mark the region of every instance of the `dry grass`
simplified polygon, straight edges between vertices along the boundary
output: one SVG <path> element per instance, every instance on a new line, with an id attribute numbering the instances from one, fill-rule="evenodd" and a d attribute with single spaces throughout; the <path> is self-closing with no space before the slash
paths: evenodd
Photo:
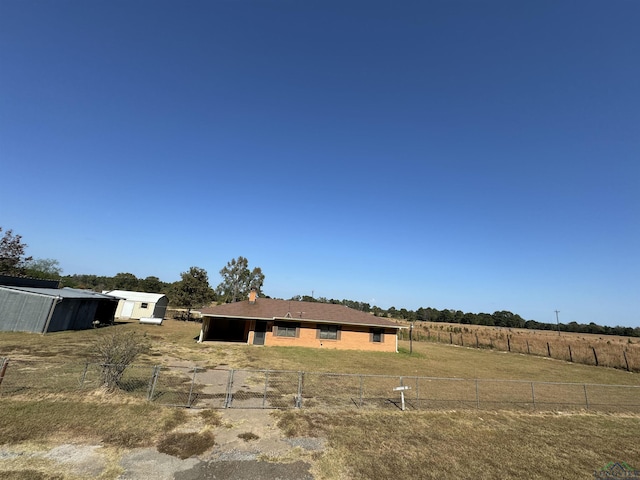
<path id="1" fill-rule="evenodd" d="M 327 436 L 330 447 L 317 466 L 318 479 L 342 478 L 383 479 L 395 478 L 416 479 L 441 478 L 472 479 L 485 478 L 576 479 L 593 478 L 593 473 L 611 461 L 625 461 L 631 465 L 640 465 L 640 444 L 636 441 L 640 426 L 640 416 L 617 416 L 541 414 L 537 415 L 500 412 L 388 412 L 356 412 L 350 411 L 338 412 L 285 411 L 279 413 L 279 426 L 291 436 Z"/>
<path id="2" fill-rule="evenodd" d="M 158 442 L 157 447 L 159 452 L 168 454 L 179 458 L 184 459 L 199 455 L 210 449 L 215 443 L 215 438 L 212 432 L 205 431 L 200 433 L 192 432 L 178 432 L 169 434 L 164 437 Z"/>
<path id="3" fill-rule="evenodd" d="M 257 440 L 260 438 L 258 435 L 252 432 L 244 432 L 237 435 L 238 437 L 246 442 Z"/>
<path id="4" fill-rule="evenodd" d="M 607 367 L 640 371 L 640 338 L 578 333 L 536 330 L 425 322 L 415 322 L 413 336 L 416 341 L 426 341 L 500 350 L 526 354 L 550 357 L 557 359 L 592 365 L 596 364 Z M 408 339 L 408 329 L 402 332 L 404 338 Z"/>
<path id="5" fill-rule="evenodd" d="M 160 436 L 179 425 L 186 420 L 179 411 L 147 403 L 120 403 L 55 399 L 51 401 L 42 400 L 22 401 L 0 399 L 0 408 L 3 420 L 0 424 L 0 444 L 13 444 L 31 441 L 46 441 L 54 437 L 60 442 L 75 441 L 99 442 L 106 445 L 131 448 L 153 445 Z"/>
<path id="6" fill-rule="evenodd" d="M 636 440 L 640 426 L 639 415 L 570 414 L 463 410 L 459 411 L 429 411 L 335 410 L 323 412 L 308 410 L 279 412 L 279 425 L 289 436 L 322 436 L 328 439 L 329 450 L 320 457 L 315 468 L 317 479 L 458 478 L 593 478 L 593 472 L 612 461 L 623 461 L 637 468 L 640 464 L 640 443 Z M 0 397 L 0 444 L 55 441 L 96 442 L 118 448 L 156 445 L 165 452 L 184 458 L 204 452 L 215 443 L 212 430 L 223 425 L 218 411 L 204 410 L 191 417 L 184 410 L 165 408 L 125 394 L 112 396 L 71 392 L 86 359 L 91 357 L 91 343 L 110 329 L 40 335 L 17 333 L 0 334 L 0 355 L 13 359 L 8 372 L 23 360 L 24 377 L 48 385 L 59 367 L 61 379 L 69 377 L 69 388 L 56 395 Z M 500 352 L 497 347 L 476 349 L 430 342 L 414 342 L 412 355 L 408 353 L 409 342 L 400 342 L 401 350 L 399 354 L 222 344 L 196 344 L 200 324 L 168 320 L 161 327 L 128 323 L 111 328 L 147 334 L 152 347 L 139 361 L 145 364 L 264 369 L 434 377 L 634 385 L 640 384 L 638 374 L 524 354 Z M 7 478 L 53 480 L 57 477 L 35 472 L 1 472 Z M 180 428 L 196 418 L 201 433 L 181 433 Z M 512 331 L 514 345 L 518 336 Z"/>

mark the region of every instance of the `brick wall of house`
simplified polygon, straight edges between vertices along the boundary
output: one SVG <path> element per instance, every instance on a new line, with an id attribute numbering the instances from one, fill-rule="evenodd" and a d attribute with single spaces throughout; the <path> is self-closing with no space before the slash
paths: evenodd
<path id="1" fill-rule="evenodd" d="M 314 324 L 306 324 L 302 323 L 299 328 L 297 337 L 284 337 L 275 335 L 272 328 L 267 329 L 265 345 L 272 346 L 298 346 L 320 348 L 362 350 L 396 352 L 396 333 L 395 329 L 385 329 L 382 338 L 382 342 L 373 342 L 371 333 L 369 327 L 360 327 L 343 325 L 340 331 L 338 340 L 324 339 L 318 338 L 318 327 Z"/>

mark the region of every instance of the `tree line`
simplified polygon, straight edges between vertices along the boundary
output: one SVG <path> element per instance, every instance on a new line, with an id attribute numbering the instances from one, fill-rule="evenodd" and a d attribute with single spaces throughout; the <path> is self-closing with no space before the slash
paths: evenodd
<path id="1" fill-rule="evenodd" d="M 210 285 L 206 269 L 194 266 L 181 273 L 179 282 L 167 283 L 154 276 L 139 278 L 132 273 L 122 272 L 112 277 L 87 274 L 63 275 L 57 259 L 34 259 L 25 255 L 27 245 L 22 242 L 22 237 L 8 229 L 0 240 L 0 274 L 60 280 L 62 286 L 98 291 L 123 290 L 166 294 L 172 306 L 187 308 L 189 315 L 191 309 L 214 303 L 228 303 L 246 299 L 253 288 L 259 296 L 265 296 L 262 290 L 265 276 L 260 267 L 250 269 L 248 259 L 241 256 L 231 260 L 219 271 L 221 281 L 214 290 Z M 504 310 L 491 313 L 471 313 L 450 309 L 439 310 L 429 307 L 413 310 L 391 307 L 386 309 L 364 302 L 344 299 L 340 300 L 302 295 L 296 295 L 288 300 L 295 301 L 306 301 L 339 304 L 378 316 L 405 320 L 411 322 L 425 321 L 501 327 L 560 331 L 569 332 L 640 337 L 640 327 L 604 326 L 595 323 L 581 324 L 576 322 L 554 324 L 522 319 L 520 315 Z"/>
<path id="2" fill-rule="evenodd" d="M 520 315 L 504 310 L 491 313 L 472 313 L 451 309 L 440 310 L 429 307 L 422 307 L 415 310 L 409 310 L 405 308 L 397 309 L 393 306 L 386 310 L 374 305 L 365 302 L 343 299 L 345 300 L 328 299 L 324 297 L 315 298 L 311 296 L 296 295 L 289 300 L 309 301 L 344 305 L 354 309 L 380 316 L 405 320 L 411 322 L 418 322 L 423 321 L 500 327 L 558 331 L 567 332 L 640 337 L 640 327 L 608 326 L 599 325 L 595 323 L 583 324 L 574 321 L 567 323 L 545 323 L 532 320 L 525 320 Z"/>

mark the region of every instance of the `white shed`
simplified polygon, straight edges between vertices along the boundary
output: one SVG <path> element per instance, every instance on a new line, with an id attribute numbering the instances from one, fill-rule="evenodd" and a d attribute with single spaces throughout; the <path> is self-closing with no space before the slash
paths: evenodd
<path id="1" fill-rule="evenodd" d="M 163 319 L 168 305 L 168 300 L 167 296 L 163 294 L 117 290 L 103 291 L 103 293 L 118 298 L 119 302 L 115 314 L 115 318 L 130 319 L 153 318 Z"/>

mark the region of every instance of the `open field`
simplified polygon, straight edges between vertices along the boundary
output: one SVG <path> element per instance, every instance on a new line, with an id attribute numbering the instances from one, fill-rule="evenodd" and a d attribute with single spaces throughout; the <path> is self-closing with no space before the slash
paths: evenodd
<path id="1" fill-rule="evenodd" d="M 420 342 L 424 341 L 456 345 L 541 356 L 590 365 L 597 365 L 634 371 L 640 371 L 640 338 L 595 334 L 591 334 L 537 330 L 427 322 L 414 322 L 413 340 Z M 401 332 L 401 338 L 409 340 L 409 328 Z M 399 321 L 408 327 L 410 323 Z"/>
<path id="2" fill-rule="evenodd" d="M 272 462 L 307 460 L 316 479 L 461 478 L 593 478 L 593 472 L 612 462 L 622 461 L 637 468 L 640 464 L 640 414 L 597 414 L 585 411 L 532 412 L 457 410 L 430 411 L 330 410 L 251 411 L 253 426 L 261 420 L 278 422 L 282 436 L 326 438 L 325 450 L 311 454 L 293 450 L 284 457 L 262 454 Z M 230 429 L 223 418 L 233 412 L 168 408 L 118 393 L 109 395 L 98 392 L 92 395 L 67 393 L 30 400 L 0 397 L 0 478 L 33 478 L 74 480 L 80 478 L 116 479 L 123 471 L 116 460 L 132 449 L 156 446 L 179 458 L 195 455 L 205 459 Z M 460 378 L 627 385 L 640 385 L 639 373 L 574 363 L 537 356 L 427 342 L 414 342 L 412 356 L 408 352 L 408 342 L 400 342 L 400 354 L 195 343 L 200 325 L 170 320 L 159 327 L 126 322 L 111 328 L 146 334 L 151 348 L 135 363 L 215 367 Z M 0 333 L 0 356 L 21 361 L 34 360 L 83 364 L 91 356 L 94 339 L 109 333 L 110 327 L 96 330 L 39 335 L 16 333 Z M 66 442 L 102 446 L 110 459 L 99 475 L 82 475 L 47 462 L 33 462 L 23 455 L 2 460 L 2 449 L 11 446 L 38 451 Z M 249 439 L 258 436 L 251 427 L 239 432 Z M 198 441 L 188 443 L 180 433 L 187 431 Z"/>

